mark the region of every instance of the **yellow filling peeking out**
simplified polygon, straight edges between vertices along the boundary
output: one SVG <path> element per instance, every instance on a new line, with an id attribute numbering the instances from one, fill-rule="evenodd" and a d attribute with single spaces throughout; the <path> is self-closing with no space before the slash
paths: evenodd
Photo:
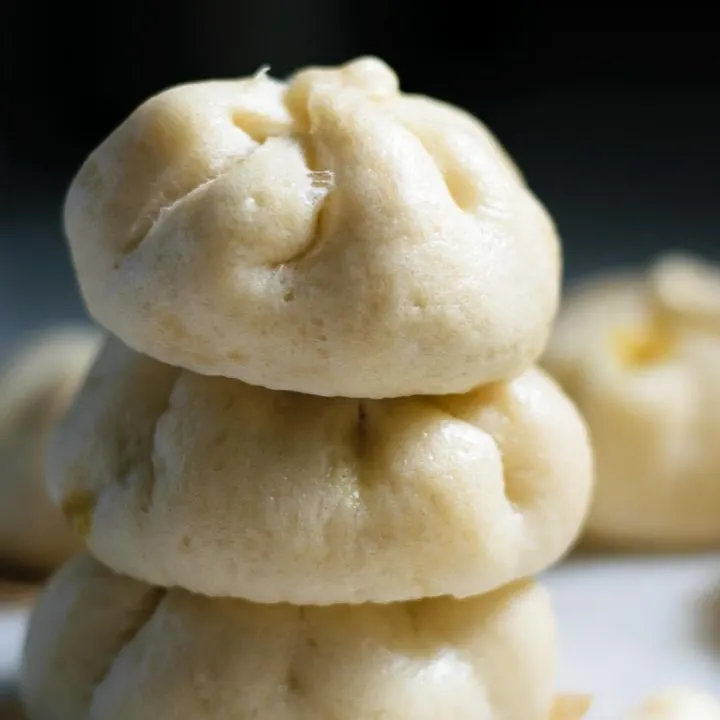
<path id="1" fill-rule="evenodd" d="M 77 536 L 83 539 L 87 538 L 92 529 L 93 512 L 96 501 L 96 494 L 86 491 L 77 491 L 69 494 L 63 501 L 61 505 L 61 509 Z"/>
<path id="2" fill-rule="evenodd" d="M 654 324 L 650 324 L 644 327 L 628 328 L 618 328 L 613 331 L 611 342 L 614 353 L 623 365 L 630 368 L 640 368 L 661 362 L 668 359 L 673 353 L 675 345 L 674 335 L 668 330 Z"/>
<path id="3" fill-rule="evenodd" d="M 556 698 L 550 713 L 549 720 L 581 720 L 589 710 L 591 705 L 591 700 L 590 696 L 584 695 L 561 695 Z"/>

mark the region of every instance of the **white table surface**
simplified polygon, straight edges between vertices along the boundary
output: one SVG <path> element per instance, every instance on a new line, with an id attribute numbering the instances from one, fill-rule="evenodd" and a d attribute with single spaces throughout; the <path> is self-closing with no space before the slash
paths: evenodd
<path id="1" fill-rule="evenodd" d="M 557 610 L 560 642 L 559 690 L 594 694 L 595 702 L 589 720 L 616 720 L 648 695 L 671 686 L 688 685 L 720 696 L 720 554 L 701 557 L 659 558 L 581 558 L 573 559 L 547 573 L 542 580 L 551 592 Z M 0 616 L 0 684 L 11 684 L 16 674 L 27 620 L 27 613 L 17 607 L 6 609 Z"/>
<path id="2" fill-rule="evenodd" d="M 559 684 L 561 689 L 587 691 L 595 696 L 592 720 L 614 720 L 649 695 L 670 686 L 688 685 L 720 696 L 720 554 L 712 556 L 675 558 L 586 558 L 573 560 L 547 574 L 546 581 L 553 595 L 558 616 L 560 640 L 560 661 Z"/>

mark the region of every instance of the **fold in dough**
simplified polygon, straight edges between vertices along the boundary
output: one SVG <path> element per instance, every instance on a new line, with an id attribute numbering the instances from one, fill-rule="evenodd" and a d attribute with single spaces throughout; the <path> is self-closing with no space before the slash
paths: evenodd
<path id="1" fill-rule="evenodd" d="M 242 600 L 209 598 L 178 589 L 163 591 L 113 573 L 85 555 L 73 560 L 56 576 L 40 600 L 29 629 L 22 678 L 22 692 L 32 720 L 158 720 L 256 720 L 261 717 L 276 720 L 369 720 L 546 720 L 554 691 L 555 635 L 552 611 L 545 591 L 525 580 L 478 598 L 461 601 L 444 598 L 385 605 L 314 607 L 252 604 Z"/>
<path id="2" fill-rule="evenodd" d="M 0 563 L 25 571 L 44 573 L 54 570 L 81 546 L 61 515 L 45 493 L 45 454 L 54 425 L 67 409 L 91 365 L 101 345 L 101 336 L 90 329 L 69 327 L 44 332 L 26 341 L 5 363 L 0 374 Z"/>
<path id="3" fill-rule="evenodd" d="M 584 519 L 591 487 L 591 456 L 585 428 L 576 410 L 552 381 L 535 369 L 508 383 L 502 383 L 462 396 L 365 401 L 326 398 L 267 390 L 236 381 L 199 375 L 156 362 L 111 339 L 56 436 L 49 463 L 49 492 L 84 534 L 91 552 L 113 569 L 158 585 L 176 585 L 211 595 L 243 597 L 253 601 L 310 604 L 385 602 L 448 594 L 461 597 L 484 592 L 549 566 L 571 545 Z"/>
<path id="4" fill-rule="evenodd" d="M 638 548 L 671 549 L 720 543 L 720 332 L 720 270 L 693 258 L 670 255 L 662 257 L 644 273 L 601 277 L 585 282 L 569 294 L 543 363 L 577 403 L 588 424 L 594 446 L 598 485 L 586 528 L 587 540 L 594 544 Z"/>
<path id="5" fill-rule="evenodd" d="M 263 73 L 241 80 L 196 83 L 172 88 L 145 102 L 90 155 L 71 185 L 65 207 L 65 227 L 83 296 L 92 315 L 126 344 L 161 361 L 205 374 L 233 377 L 255 385 L 319 395 L 372 398 L 466 392 L 479 385 L 516 375 L 536 361 L 547 341 L 559 298 L 561 254 L 554 224 L 494 137 L 481 123 L 459 109 L 425 97 L 401 94 L 395 73 L 378 59 L 364 58 L 333 69 L 301 71 L 282 84 Z"/>

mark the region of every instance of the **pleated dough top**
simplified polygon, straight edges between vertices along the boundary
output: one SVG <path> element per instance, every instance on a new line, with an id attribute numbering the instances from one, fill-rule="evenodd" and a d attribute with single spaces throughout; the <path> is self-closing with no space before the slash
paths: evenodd
<path id="1" fill-rule="evenodd" d="M 281 83 L 263 73 L 241 80 L 203 82 L 171 88 L 144 103 L 90 155 L 71 185 L 65 208 L 65 225 L 82 293 L 94 318 L 131 347 L 164 362 L 208 375 L 222 375 L 265 387 L 320 395 L 373 398 L 466 392 L 479 385 L 519 374 L 539 356 L 546 342 L 559 300 L 560 247 L 552 220 L 490 132 L 469 114 L 433 99 L 400 93 L 395 73 L 378 59 L 363 58 L 334 69 L 305 69 Z"/>

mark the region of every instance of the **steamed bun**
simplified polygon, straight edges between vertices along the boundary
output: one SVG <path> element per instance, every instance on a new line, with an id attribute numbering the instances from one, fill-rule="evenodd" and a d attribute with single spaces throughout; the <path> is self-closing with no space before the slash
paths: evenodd
<path id="1" fill-rule="evenodd" d="M 22 671 L 22 690 L 31 720 L 154 720 L 165 717 L 174 720 L 318 720 L 323 717 L 344 720 L 546 720 L 553 693 L 555 666 L 555 640 L 553 616 L 547 595 L 540 587 L 525 580 L 481 597 L 460 601 L 446 598 L 385 605 L 299 607 L 286 604 L 266 605 L 194 595 L 182 589 L 161 590 L 113 573 L 85 555 L 73 560 L 56 576 L 40 600 L 29 629 Z"/>
<path id="2" fill-rule="evenodd" d="M 53 570 L 77 549 L 78 543 L 61 514 L 48 499 L 45 490 L 45 453 L 54 425 L 66 410 L 90 366 L 100 346 L 99 337 L 93 330 L 82 328 L 62 328 L 32 338 L 15 351 L 0 373 L 0 564 L 42 573 Z"/>
<path id="3" fill-rule="evenodd" d="M 481 384 L 516 375 L 540 356 L 559 302 L 560 248 L 552 221 L 490 132 L 470 115 L 433 99 L 399 93 L 396 74 L 378 59 L 364 58 L 333 69 L 307 69 L 280 83 L 263 73 L 243 80 L 203 82 L 171 88 L 144 103 L 91 154 L 72 183 L 65 206 L 65 226 L 84 299 L 95 318 L 128 345 L 159 360 L 207 375 L 223 375 L 270 388 L 321 395 L 371 398 L 466 392 Z"/>
<path id="4" fill-rule="evenodd" d="M 720 270 L 688 257 L 668 255 L 655 262 L 645 274 L 604 277 L 587 282 L 568 296 L 544 363 L 578 404 L 588 424 L 596 455 L 597 481 L 594 502 L 586 528 L 588 539 L 596 544 L 656 548 L 720 544 L 720 322 Z"/>
<path id="5" fill-rule="evenodd" d="M 720 720 L 720 703 L 714 698 L 691 689 L 679 688 L 665 691 L 647 700 L 643 705 L 628 716 L 627 720 Z"/>
<path id="6" fill-rule="evenodd" d="M 200 375 L 156 362 L 113 340 L 106 346 L 77 401 L 58 431 L 48 466 L 49 492 L 85 535 L 90 551 L 113 569 L 158 585 L 177 585 L 209 595 L 238 596 L 258 602 L 309 604 L 387 602 L 447 594 L 463 597 L 483 592 L 546 568 L 570 546 L 585 516 L 591 484 L 591 457 L 585 428 L 574 407 L 548 378 L 535 369 L 508 383 L 499 383 L 462 396 L 359 400 L 321 397 L 269 390 L 223 378 Z"/>

